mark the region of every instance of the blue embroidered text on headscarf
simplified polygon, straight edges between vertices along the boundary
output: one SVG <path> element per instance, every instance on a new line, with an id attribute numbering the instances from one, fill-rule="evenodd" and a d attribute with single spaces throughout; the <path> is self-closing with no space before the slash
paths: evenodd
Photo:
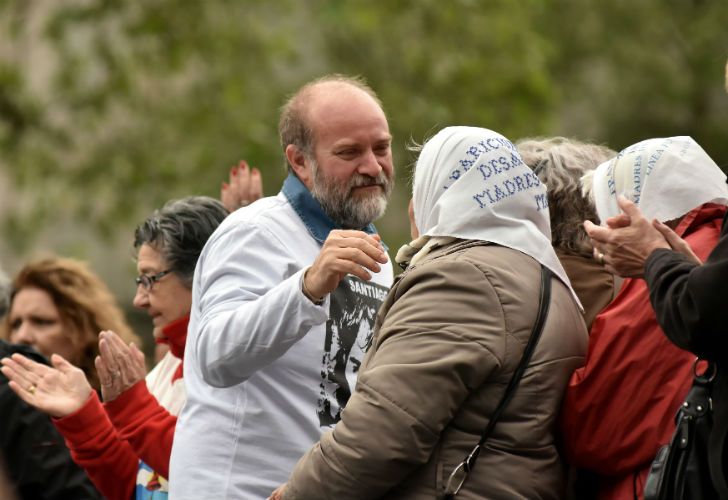
<path id="1" fill-rule="evenodd" d="M 518 250 L 550 268 L 568 287 L 569 281 L 551 245 L 551 236 L 546 189 L 535 174 L 524 164 L 511 141 L 499 134 L 487 129 L 461 126 L 444 128 L 424 145 L 415 170 L 413 188 L 413 205 L 415 222 L 422 238 L 438 238 L 447 237 L 487 241 Z"/>
<path id="2" fill-rule="evenodd" d="M 617 198 L 622 195 L 639 205 L 644 215 L 664 222 L 678 218 L 701 204 L 709 202 L 724 203 L 728 198 L 724 183 L 725 175 L 699 145 L 690 136 L 649 139 L 625 148 L 613 159 L 600 165 L 593 173 L 585 175 L 583 182 L 592 193 L 599 218 L 603 221 L 620 213 Z"/>
<path id="3" fill-rule="evenodd" d="M 465 172 L 474 167 L 480 172 L 484 185 L 481 192 L 474 194 L 472 198 L 482 208 L 499 202 L 521 192 L 542 186 L 537 176 L 527 169 L 514 173 L 515 168 L 524 164 L 514 144 L 510 141 L 502 137 L 492 137 L 478 142 L 466 148 L 465 157 L 458 161 L 459 168 L 454 169 L 448 178 L 451 182 L 443 187 L 446 189 Z M 545 192 L 534 193 L 534 198 L 537 210 L 541 210 L 548 207 L 548 200 Z M 502 175 L 511 172 L 510 176 Z M 498 153 L 498 157 L 491 154 Z"/>

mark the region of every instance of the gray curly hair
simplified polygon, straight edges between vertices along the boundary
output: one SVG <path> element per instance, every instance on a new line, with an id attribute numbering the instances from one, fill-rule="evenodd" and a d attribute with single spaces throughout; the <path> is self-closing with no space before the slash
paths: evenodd
<path id="1" fill-rule="evenodd" d="M 582 224 L 584 220 L 590 220 L 595 223 L 600 223 L 592 200 L 582 194 L 580 179 L 584 174 L 594 169 L 602 163 L 616 156 L 617 152 L 605 146 L 581 142 L 577 140 L 561 137 L 551 138 L 526 138 L 515 143 L 523 160 L 547 187 L 553 246 L 569 254 L 591 256 L 592 248 Z"/>
<path id="2" fill-rule="evenodd" d="M 138 249 L 145 243 L 158 250 L 177 276 L 191 289 L 195 266 L 201 252 L 208 239 L 229 213 L 221 202 L 213 198 L 202 196 L 193 196 L 167 202 L 161 209 L 157 210 L 135 229 L 134 247 Z"/>

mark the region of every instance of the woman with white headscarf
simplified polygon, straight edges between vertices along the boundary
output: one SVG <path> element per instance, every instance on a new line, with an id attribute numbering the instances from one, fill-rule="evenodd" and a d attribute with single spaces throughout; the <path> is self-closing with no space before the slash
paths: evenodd
<path id="1" fill-rule="evenodd" d="M 415 170 L 413 193 L 413 242 L 401 250 L 397 260 L 408 267 L 397 279 L 378 315 L 372 345 L 362 366 L 356 388 L 337 426 L 299 461 L 287 484 L 275 491 L 273 498 L 296 499 L 356 498 L 419 499 L 442 498 L 450 476 L 477 443 L 523 354 L 538 315 L 542 265 L 553 273 L 551 297 L 543 331 L 520 384 L 487 441 L 457 498 L 562 498 L 563 472 L 554 436 L 556 414 L 571 371 L 582 364 L 587 338 L 580 307 L 550 243 L 550 229 L 545 187 L 522 161 L 511 141 L 488 129 L 449 126 L 424 145 Z"/>
<path id="2" fill-rule="evenodd" d="M 567 456 L 574 466 L 597 473 L 597 499 L 626 499 L 641 498 L 645 479 L 658 448 L 668 442 L 674 430 L 674 417 L 692 382 L 694 355 L 677 347 L 669 341 L 659 326 L 649 298 L 649 293 L 645 280 L 629 277 L 624 282 L 617 297 L 595 318 L 591 328 L 586 366 L 575 371 L 566 394 L 560 422 Z M 725 174 L 691 137 L 672 137 L 642 141 L 624 150 L 614 159 L 601 165 L 583 179 L 584 188 L 594 199 L 600 220 L 605 221 L 620 214 L 617 198 L 621 195 L 636 203 L 648 219 L 655 219 L 669 226 L 686 241 L 698 258 L 705 259 L 718 241 L 728 198 Z M 596 257 L 604 261 L 598 251 Z"/>

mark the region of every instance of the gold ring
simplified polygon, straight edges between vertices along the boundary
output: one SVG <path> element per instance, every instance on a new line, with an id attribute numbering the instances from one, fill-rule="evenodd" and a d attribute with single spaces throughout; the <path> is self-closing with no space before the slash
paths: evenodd
<path id="1" fill-rule="evenodd" d="M 37 387 L 35 384 L 31 384 L 27 389 L 27 393 L 28 392 L 33 395 L 34 395 Z"/>
<path id="2" fill-rule="evenodd" d="M 605 264 L 604 255 L 604 254 L 600 252 L 598 255 L 598 259 L 600 264 L 603 265 Z"/>

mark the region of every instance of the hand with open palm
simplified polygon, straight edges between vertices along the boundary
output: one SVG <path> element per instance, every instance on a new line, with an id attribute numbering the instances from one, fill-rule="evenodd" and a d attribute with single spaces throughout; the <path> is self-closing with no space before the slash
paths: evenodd
<path id="1" fill-rule="evenodd" d="M 53 354 L 51 358 L 52 367 L 31 360 L 20 354 L 14 354 L 9 358 L 2 359 L 2 373 L 9 378 L 9 386 L 22 400 L 47 414 L 58 418 L 67 416 L 79 410 L 87 401 L 93 390 L 82 370 L 74 366 L 59 355 Z"/>

